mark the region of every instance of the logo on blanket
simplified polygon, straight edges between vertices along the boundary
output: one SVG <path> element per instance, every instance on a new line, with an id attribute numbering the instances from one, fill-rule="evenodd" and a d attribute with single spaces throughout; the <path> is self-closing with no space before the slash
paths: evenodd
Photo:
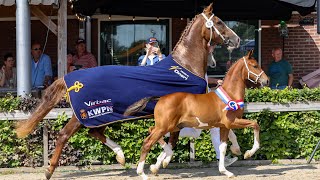
<path id="1" fill-rule="evenodd" d="M 189 76 L 188 74 L 183 71 L 181 67 L 177 66 L 170 66 L 172 67 L 168 70 L 173 70 L 174 74 L 175 73 L 185 80 L 188 80 Z"/>
<path id="2" fill-rule="evenodd" d="M 82 119 L 93 118 L 107 114 L 112 113 L 113 113 L 113 105 L 111 99 L 105 99 L 103 100 L 96 100 L 92 101 L 92 100 L 84 102 L 84 103 L 87 107 L 87 109 L 86 110 L 82 109 L 80 111 L 80 115 Z"/>

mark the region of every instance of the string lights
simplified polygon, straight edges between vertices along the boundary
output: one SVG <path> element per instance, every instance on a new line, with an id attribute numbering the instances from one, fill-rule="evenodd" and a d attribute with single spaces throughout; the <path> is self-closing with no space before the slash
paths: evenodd
<path id="1" fill-rule="evenodd" d="M 76 13 L 75 15 L 79 21 L 86 21 L 86 16 L 85 16 L 81 14 Z"/>

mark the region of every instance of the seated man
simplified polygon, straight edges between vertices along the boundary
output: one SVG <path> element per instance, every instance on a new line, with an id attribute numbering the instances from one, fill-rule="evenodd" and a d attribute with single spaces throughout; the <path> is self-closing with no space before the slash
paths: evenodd
<path id="1" fill-rule="evenodd" d="M 52 68 L 51 61 L 50 57 L 46 54 L 43 53 L 41 47 L 40 43 L 36 42 L 35 41 L 32 45 L 31 51 L 32 57 L 32 66 L 31 64 L 32 72 L 32 88 L 38 88 L 42 89 L 48 87 L 50 84 L 52 80 Z"/>

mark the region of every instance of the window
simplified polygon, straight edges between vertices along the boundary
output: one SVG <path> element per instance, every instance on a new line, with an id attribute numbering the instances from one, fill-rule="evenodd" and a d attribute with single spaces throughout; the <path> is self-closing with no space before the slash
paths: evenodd
<path id="1" fill-rule="evenodd" d="M 232 62 L 233 62 L 244 56 L 247 52 L 249 50 L 254 49 L 255 58 L 258 60 L 258 33 L 257 29 L 259 29 L 258 21 L 225 21 L 226 25 L 232 29 L 241 39 L 240 48 L 236 49 L 230 54 L 226 48 L 227 47 L 221 46 L 217 46 L 214 51 L 214 57 L 216 61 L 217 65 L 215 68 L 208 67 L 208 74 L 212 76 L 219 77 L 223 77 L 228 69 L 229 68 L 227 64 L 230 58 Z"/>
<path id="2" fill-rule="evenodd" d="M 100 28 L 100 65 L 137 65 L 137 61 L 140 55 L 145 54 L 144 47 L 145 49 L 145 41 L 150 37 L 156 37 L 159 42 L 159 46 L 164 54 L 168 55 L 169 51 L 169 20 L 147 20 L 139 21 L 101 21 Z"/>

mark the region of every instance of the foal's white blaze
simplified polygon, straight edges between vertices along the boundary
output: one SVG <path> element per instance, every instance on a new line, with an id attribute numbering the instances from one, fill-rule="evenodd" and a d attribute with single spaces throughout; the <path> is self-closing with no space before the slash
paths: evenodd
<path id="1" fill-rule="evenodd" d="M 227 169 L 226 171 L 224 160 L 225 162 L 225 156 L 227 147 L 227 143 L 226 142 L 222 142 L 219 147 L 220 153 L 219 168 L 219 172 L 223 174 L 227 175 L 227 177 L 234 177 L 234 174 L 230 172 Z"/>
<path id="2" fill-rule="evenodd" d="M 208 123 L 202 123 L 198 117 L 196 117 L 197 120 L 199 124 L 198 127 L 208 127 L 209 126 Z"/>

